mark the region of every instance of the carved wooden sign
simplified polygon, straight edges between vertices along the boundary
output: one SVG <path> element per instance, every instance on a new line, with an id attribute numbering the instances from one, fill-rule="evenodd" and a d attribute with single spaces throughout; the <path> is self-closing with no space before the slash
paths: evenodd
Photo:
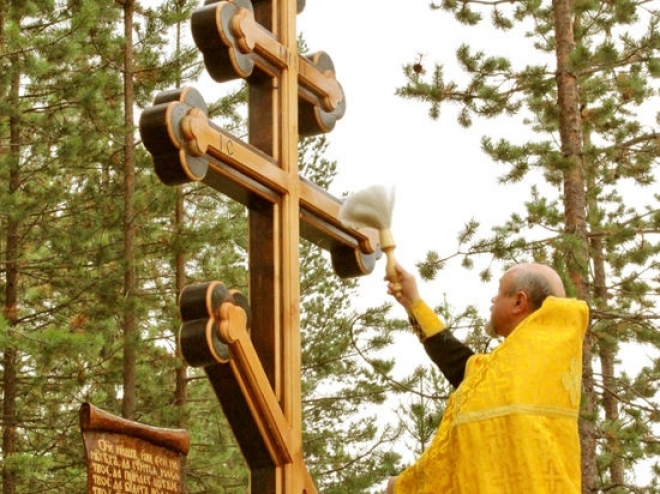
<path id="1" fill-rule="evenodd" d="M 79 414 L 83 437 L 88 474 L 87 494 L 180 494 L 186 492 L 183 472 L 190 443 L 188 434 L 185 430 L 156 428 L 117 417 L 86 402 L 81 407 Z"/>
<path id="2" fill-rule="evenodd" d="M 347 107 L 331 58 L 323 52 L 300 56 L 297 50 L 296 15 L 303 9 L 304 0 L 230 0 L 209 1 L 191 15 L 193 38 L 202 55 L 208 72 L 218 83 L 242 77 L 248 84 L 248 144 L 227 132 L 210 120 L 202 94 L 189 87 L 162 92 L 141 116 L 140 130 L 144 145 L 153 157 L 156 173 L 167 186 L 201 181 L 249 208 L 249 294 L 245 297 L 216 281 L 187 286 L 178 298 L 182 322 L 179 339 L 183 355 L 189 365 L 203 367 L 228 419 L 251 472 L 251 492 L 255 494 L 312 494 L 317 491 L 303 461 L 301 402 L 299 244 L 301 236 L 330 252 L 335 271 L 341 278 L 370 274 L 380 253 L 372 235 L 347 227 L 338 218 L 341 201 L 298 175 L 298 138 L 331 131 Z"/>

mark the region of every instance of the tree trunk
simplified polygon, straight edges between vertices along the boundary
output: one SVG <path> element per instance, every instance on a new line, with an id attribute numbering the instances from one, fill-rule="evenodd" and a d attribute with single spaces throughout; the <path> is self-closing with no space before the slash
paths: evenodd
<path id="1" fill-rule="evenodd" d="M 2 487 L 3 494 L 14 494 L 16 490 L 16 484 L 17 478 L 9 460 L 16 451 L 17 432 L 16 427 L 17 422 L 16 409 L 18 373 L 18 357 L 16 347 L 12 345 L 13 336 L 9 331 L 9 343 L 4 351 L 3 362 L 3 427 L 2 450 L 3 454 Z M 7 214 L 7 222 L 6 255 L 5 253 L 6 279 L 4 315 L 10 330 L 15 326 L 18 319 L 18 293 L 19 271 L 18 265 L 19 247 L 19 225 L 13 214 Z M 20 129 L 18 119 L 12 115 L 9 119 L 10 146 L 8 160 L 10 164 L 8 192 L 10 197 L 17 194 L 20 185 L 19 156 Z M 17 68 L 12 75 L 9 98 L 12 102 L 12 108 L 19 108 L 19 89 L 20 75 Z M 20 66 L 14 55 L 11 66 L 16 67 Z"/>
<path id="2" fill-rule="evenodd" d="M 615 389 L 616 384 L 615 367 L 615 352 L 612 345 L 602 340 L 598 346 L 603 384 L 602 404 L 607 423 L 613 423 L 619 419 L 619 401 Z M 606 311 L 608 299 L 606 285 L 605 262 L 603 258 L 602 238 L 596 235 L 591 241 L 594 276 L 594 294 L 596 299 L 595 304 L 599 310 Z M 610 477 L 611 486 L 625 486 L 625 480 L 623 460 L 617 453 L 621 451 L 621 445 L 617 434 L 613 433 L 607 439 L 607 451 L 612 454 L 612 459 L 609 465 Z"/>
<path id="3" fill-rule="evenodd" d="M 124 293 L 123 334 L 124 340 L 123 369 L 123 383 L 122 416 L 128 419 L 134 419 L 136 401 L 136 368 L 138 335 L 135 304 L 136 296 L 135 251 L 135 216 L 133 203 L 135 184 L 135 151 L 134 134 L 133 57 L 132 42 L 134 7 L 134 0 L 125 0 L 123 4 L 124 14 L 124 35 L 125 39 L 124 58 L 124 125 L 125 129 L 124 140 L 124 165 L 125 169 L 124 182 Z"/>
<path id="4" fill-rule="evenodd" d="M 179 427 L 186 428 L 185 414 L 183 409 L 187 401 L 187 366 L 183 359 L 178 337 L 176 339 L 176 354 L 180 364 L 176 367 L 175 376 L 175 405 L 180 408 L 179 419 Z M 185 254 L 180 241 L 175 243 L 177 247 L 175 262 L 175 279 L 177 298 L 179 293 L 183 290 L 185 283 Z M 182 186 L 177 186 L 176 191 L 175 230 L 177 237 L 180 237 L 183 225 L 184 211 L 183 212 L 184 198 Z"/>
<path id="5" fill-rule="evenodd" d="M 573 238 L 575 246 L 567 256 L 567 267 L 578 298 L 588 300 L 587 282 L 588 251 L 586 213 L 586 200 L 579 107 L 578 79 L 571 65 L 570 57 L 575 45 L 573 26 L 572 0 L 553 0 L 553 13 L 555 25 L 557 69 L 556 75 L 558 94 L 559 127 L 562 151 L 567 167 L 564 173 L 564 199 L 566 234 Z M 596 445 L 595 426 L 593 420 L 595 405 L 595 397 L 592 359 L 593 337 L 589 331 L 584 341 L 583 360 L 583 403 L 580 427 L 582 474 L 582 493 L 592 493 L 597 486 Z"/>
<path id="6" fill-rule="evenodd" d="M 612 423 L 618 420 L 619 412 L 619 400 L 615 390 L 616 383 L 615 368 L 615 350 L 611 344 L 601 340 L 598 346 L 603 384 L 602 403 L 606 421 Z M 591 255 L 594 277 L 593 295 L 594 299 L 592 306 L 603 312 L 607 311 L 609 300 L 607 288 L 606 262 L 604 255 L 603 236 L 594 234 L 590 239 Z M 625 482 L 624 467 L 622 457 L 618 454 L 621 450 L 621 445 L 618 435 L 614 434 L 607 438 L 608 445 L 607 450 L 611 453 L 615 453 L 609 466 L 611 486 L 622 486 Z M 590 189 L 596 187 L 595 173 L 588 172 L 587 182 Z M 589 209 L 596 211 L 598 207 L 597 200 L 589 200 Z M 589 134 L 584 134 L 584 145 L 591 145 Z M 599 225 L 595 225 L 597 229 Z"/>
<path id="7" fill-rule="evenodd" d="M 175 190 L 175 234 L 177 238 L 176 244 L 175 261 L 175 286 L 177 299 L 185 285 L 185 260 L 186 258 L 182 240 L 182 235 L 184 224 L 184 202 L 185 198 L 183 186 L 178 186 Z M 175 394 L 174 398 L 175 406 L 179 407 L 179 428 L 186 428 L 186 415 L 184 412 L 184 408 L 187 402 L 187 388 L 188 384 L 187 375 L 187 366 L 182 357 L 182 353 L 178 337 L 176 339 L 176 354 L 179 364 L 176 368 L 175 373 Z M 181 30 L 183 25 L 180 21 L 176 26 L 176 47 L 177 59 L 181 52 Z M 182 82 L 181 71 L 178 72 L 177 79 L 177 87 L 181 87 Z M 176 7 L 181 11 L 185 6 L 185 2 L 179 2 Z"/>

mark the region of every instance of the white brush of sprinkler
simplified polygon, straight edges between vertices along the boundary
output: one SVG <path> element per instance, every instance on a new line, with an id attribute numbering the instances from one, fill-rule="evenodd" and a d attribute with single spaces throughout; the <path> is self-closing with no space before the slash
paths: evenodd
<path id="1" fill-rule="evenodd" d="M 391 230 L 391 222 L 394 203 L 394 189 L 379 185 L 375 185 L 356 192 L 348 196 L 342 203 L 339 214 L 340 221 L 355 228 L 372 228 L 377 230 L 379 234 L 380 249 L 387 256 L 386 273 L 387 280 L 394 284 L 394 290 L 397 294 L 401 292 L 401 288 L 396 271 L 396 261 L 394 255 L 395 244 Z"/>

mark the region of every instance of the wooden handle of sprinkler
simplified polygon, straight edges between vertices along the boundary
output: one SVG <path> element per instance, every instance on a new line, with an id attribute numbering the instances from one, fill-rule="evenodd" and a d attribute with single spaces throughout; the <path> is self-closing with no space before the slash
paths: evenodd
<path id="1" fill-rule="evenodd" d="M 393 289 L 396 295 L 400 294 L 402 289 L 396 270 L 396 260 L 394 254 L 394 250 L 396 246 L 391 232 L 389 229 L 379 230 L 380 248 L 385 254 L 387 259 L 386 268 L 386 274 L 387 280 L 394 284 Z"/>

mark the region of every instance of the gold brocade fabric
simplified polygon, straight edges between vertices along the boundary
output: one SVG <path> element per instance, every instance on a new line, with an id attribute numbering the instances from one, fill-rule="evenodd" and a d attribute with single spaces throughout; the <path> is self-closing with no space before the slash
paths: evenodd
<path id="1" fill-rule="evenodd" d="M 581 392 L 582 342 L 587 328 L 589 315 L 586 303 L 573 299 L 548 297 L 540 309 L 528 316 L 492 353 L 475 355 L 469 359 L 464 380 L 450 398 L 442 421 L 430 446 L 417 461 L 400 475 L 395 485 L 395 494 L 576 494 L 581 492 L 580 450 L 577 423 Z"/>

